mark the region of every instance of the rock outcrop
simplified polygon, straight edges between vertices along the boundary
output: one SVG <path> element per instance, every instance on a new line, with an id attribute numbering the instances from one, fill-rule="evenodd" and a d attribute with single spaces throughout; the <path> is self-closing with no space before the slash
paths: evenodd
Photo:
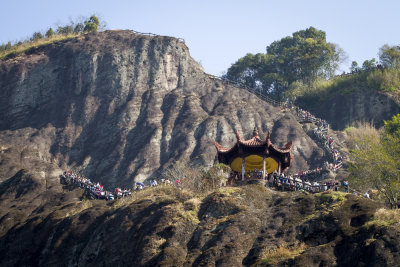
<path id="1" fill-rule="evenodd" d="M 188 162 L 208 166 L 214 164 L 216 152 L 213 145 L 214 139 L 227 147 L 236 141 L 234 132 L 238 130 L 242 136 L 250 135 L 254 127 L 258 127 L 261 137 L 265 137 L 267 131 L 271 131 L 272 142 L 282 146 L 292 139 L 294 159 L 292 171 L 302 170 L 321 165 L 325 154 L 302 129 L 290 113 L 264 102 L 246 90 L 230 86 L 208 76 L 197 62 L 191 58 L 187 46 L 178 39 L 170 37 L 138 35 L 128 31 L 108 31 L 100 33 L 84 35 L 73 39 L 57 42 L 30 50 L 25 55 L 9 58 L 0 62 L 0 146 L 27 148 L 38 150 L 44 162 L 50 163 L 63 169 L 78 168 L 87 176 L 106 185 L 130 186 L 136 181 L 142 181 L 150 177 L 156 177 L 163 168 L 177 161 Z"/>
<path id="2" fill-rule="evenodd" d="M 355 125 L 358 122 L 366 122 L 371 124 L 378 128 L 382 127 L 384 124 L 384 120 L 388 120 L 392 119 L 392 116 L 400 113 L 400 104 L 390 94 L 374 91 L 355 91 L 355 92 L 344 94 L 339 94 L 326 101 L 318 103 L 314 103 L 309 109 L 313 114 L 328 121 L 333 130 L 344 130 L 346 127 Z"/>

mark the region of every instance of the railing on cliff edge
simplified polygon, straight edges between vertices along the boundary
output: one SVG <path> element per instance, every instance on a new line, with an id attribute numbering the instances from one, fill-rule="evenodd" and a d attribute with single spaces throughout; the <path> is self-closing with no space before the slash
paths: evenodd
<path id="1" fill-rule="evenodd" d="M 271 98 L 264 94 L 260 93 L 257 89 L 253 88 L 250 87 L 243 83 L 238 82 L 227 79 L 227 78 L 215 76 L 210 74 L 207 74 L 209 78 L 218 80 L 222 82 L 233 86 L 237 88 L 243 88 L 256 95 L 263 100 L 275 106 L 283 107 L 294 106 L 285 102 L 281 102 Z"/>
<path id="2" fill-rule="evenodd" d="M 182 38 L 169 36 L 165 36 L 152 33 L 144 33 L 133 30 L 131 30 L 134 34 L 138 34 L 143 35 L 154 37 L 168 37 L 176 39 L 181 42 L 185 44 L 185 40 Z"/>

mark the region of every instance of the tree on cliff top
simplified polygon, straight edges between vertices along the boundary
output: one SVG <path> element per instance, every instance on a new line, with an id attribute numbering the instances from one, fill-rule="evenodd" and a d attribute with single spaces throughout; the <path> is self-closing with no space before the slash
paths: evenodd
<path id="1" fill-rule="evenodd" d="M 296 81 L 305 84 L 309 84 L 317 78 L 328 78 L 332 76 L 338 68 L 339 64 L 344 57 L 344 53 L 337 45 L 326 42 L 326 33 L 311 26 L 310 28 L 293 33 L 293 34 L 273 43 L 266 48 L 267 54 L 260 53 L 255 55 L 249 54 L 241 58 L 228 69 L 226 78 L 244 83 L 249 86 L 256 88 L 261 89 L 266 93 L 278 98 L 282 98 L 289 85 Z"/>
<path id="2" fill-rule="evenodd" d="M 390 46 L 386 44 L 385 45 L 381 47 L 379 53 L 380 63 L 385 67 L 397 69 L 399 70 L 400 68 L 400 46 Z"/>
<path id="3" fill-rule="evenodd" d="M 89 20 L 84 20 L 84 32 L 97 32 L 100 24 L 100 22 L 97 16 L 93 15 L 89 18 Z"/>

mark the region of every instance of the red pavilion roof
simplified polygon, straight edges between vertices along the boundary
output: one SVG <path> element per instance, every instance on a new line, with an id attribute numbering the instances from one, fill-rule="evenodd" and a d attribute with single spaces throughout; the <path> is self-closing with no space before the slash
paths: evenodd
<path id="1" fill-rule="evenodd" d="M 237 140 L 236 144 L 233 146 L 229 148 L 225 148 L 217 142 L 214 142 L 216 148 L 218 152 L 226 153 L 230 151 L 236 147 L 236 146 L 241 145 L 247 147 L 260 147 L 265 146 L 269 147 L 269 146 L 273 147 L 276 151 L 283 153 L 291 153 L 292 143 L 291 141 L 284 146 L 286 147 L 280 148 L 272 144 L 270 140 L 270 135 L 269 131 L 265 140 L 263 140 L 259 137 L 258 133 L 255 128 L 253 135 L 249 140 L 242 140 L 241 136 L 239 135 L 238 131 L 236 132 Z"/>

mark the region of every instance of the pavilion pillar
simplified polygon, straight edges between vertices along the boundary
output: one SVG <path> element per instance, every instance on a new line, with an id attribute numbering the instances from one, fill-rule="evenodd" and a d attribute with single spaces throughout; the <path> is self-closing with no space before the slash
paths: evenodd
<path id="1" fill-rule="evenodd" d="M 266 172 L 266 158 L 264 154 L 263 159 L 263 166 L 262 179 L 265 180 Z"/>
<path id="2" fill-rule="evenodd" d="M 246 158 L 242 157 L 242 181 L 246 180 L 245 179 L 245 159 Z"/>
<path id="3" fill-rule="evenodd" d="M 278 161 L 278 173 L 280 176 L 281 172 L 281 163 L 282 162 Z"/>

